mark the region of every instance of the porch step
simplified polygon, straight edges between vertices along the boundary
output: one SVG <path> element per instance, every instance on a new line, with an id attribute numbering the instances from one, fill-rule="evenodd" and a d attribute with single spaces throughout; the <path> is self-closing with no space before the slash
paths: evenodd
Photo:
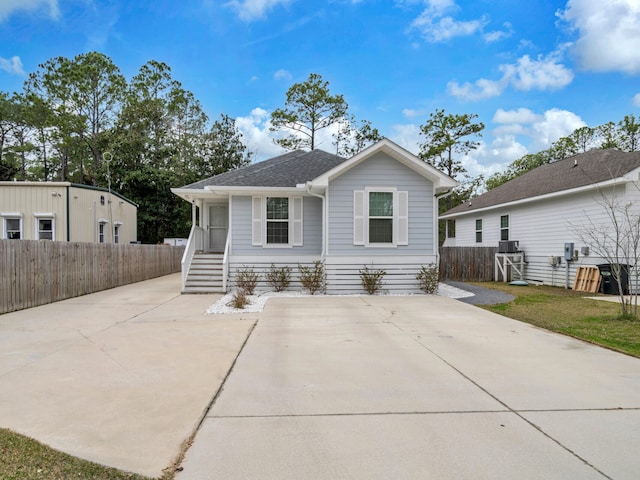
<path id="1" fill-rule="evenodd" d="M 223 255 L 215 253 L 205 253 L 197 252 L 193 257 L 185 283 L 185 287 L 182 293 L 224 293 L 223 288 Z"/>

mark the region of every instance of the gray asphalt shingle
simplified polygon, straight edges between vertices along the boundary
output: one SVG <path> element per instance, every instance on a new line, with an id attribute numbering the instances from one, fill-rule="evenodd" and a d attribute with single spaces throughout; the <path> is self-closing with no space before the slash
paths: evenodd
<path id="1" fill-rule="evenodd" d="M 447 211 L 442 215 L 457 214 L 494 206 L 514 201 L 525 199 L 576 188 L 618 178 L 635 169 L 640 167 L 640 152 L 623 152 L 613 149 L 593 150 L 567 158 L 563 160 L 541 166 L 506 183 Z"/>
<path id="2" fill-rule="evenodd" d="M 305 151 L 299 150 L 283 154 L 277 157 L 236 169 L 184 186 L 185 189 L 203 189 L 208 186 L 276 187 L 294 187 L 298 184 L 302 184 L 323 174 L 345 161 L 346 159 L 317 149 L 312 151 Z"/>

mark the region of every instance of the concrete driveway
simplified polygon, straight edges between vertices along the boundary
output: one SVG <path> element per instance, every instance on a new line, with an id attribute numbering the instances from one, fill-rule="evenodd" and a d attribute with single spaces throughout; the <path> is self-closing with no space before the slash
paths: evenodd
<path id="1" fill-rule="evenodd" d="M 220 295 L 180 296 L 180 275 L 176 274 L 22 311 L 0 315 L 0 425 L 35 438 L 57 449 L 85 459 L 158 478 L 181 452 L 202 418 L 258 317 L 254 315 L 207 316 L 203 313 Z"/>
<path id="2" fill-rule="evenodd" d="M 428 296 L 396 297 L 366 297 L 273 298 L 268 303 L 188 451 L 177 479 L 477 479 L 637 479 L 640 471 L 640 360 L 635 359 L 496 315 L 448 298 Z"/>

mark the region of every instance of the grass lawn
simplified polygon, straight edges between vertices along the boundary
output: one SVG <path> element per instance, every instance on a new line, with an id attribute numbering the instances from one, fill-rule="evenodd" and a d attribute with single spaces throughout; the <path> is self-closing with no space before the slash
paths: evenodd
<path id="1" fill-rule="evenodd" d="M 619 319 L 620 307 L 617 303 L 598 300 L 591 300 L 583 297 L 593 295 L 557 287 L 541 286 L 513 286 L 506 283 L 490 282 L 474 283 L 472 284 L 502 291 L 517 297 L 509 303 L 481 307 L 494 312 L 556 332 L 561 333 L 640 358 L 640 320 Z"/>
<path id="2" fill-rule="evenodd" d="M 71 479 L 94 480 L 148 480 L 147 477 L 121 471 L 76 458 L 52 449 L 34 440 L 6 429 L 0 428 L 0 479 L 5 480 L 67 480 Z"/>

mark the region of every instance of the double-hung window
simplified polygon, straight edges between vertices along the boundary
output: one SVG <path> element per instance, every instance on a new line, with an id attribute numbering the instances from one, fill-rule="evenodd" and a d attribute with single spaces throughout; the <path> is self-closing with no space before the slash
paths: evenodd
<path id="1" fill-rule="evenodd" d="M 500 239 L 501 241 L 505 241 L 509 240 L 509 215 L 502 215 L 500 218 Z"/>
<path id="2" fill-rule="evenodd" d="M 54 240 L 55 236 L 55 221 L 53 213 L 35 213 L 35 222 L 36 240 Z"/>
<path id="3" fill-rule="evenodd" d="M 106 222 L 102 221 L 98 223 L 98 242 L 101 243 L 105 243 L 106 235 Z"/>
<path id="4" fill-rule="evenodd" d="M 362 245 L 372 247 L 395 247 L 399 245 L 408 245 L 408 191 L 398 191 L 394 188 L 372 187 L 363 190 L 354 190 L 354 210 L 353 214 L 354 226 L 354 245 Z"/>
<path id="5" fill-rule="evenodd" d="M 22 218 L 19 216 L 5 216 L 4 219 L 4 239 L 22 239 Z"/>
<path id="6" fill-rule="evenodd" d="M 266 247 L 294 247 L 303 245 L 303 198 L 299 196 L 253 196 L 252 201 L 252 245 Z"/>
<path id="7" fill-rule="evenodd" d="M 289 197 L 266 197 L 266 244 L 289 244 Z"/>
<path id="8" fill-rule="evenodd" d="M 369 218 L 368 222 L 369 238 L 369 243 L 382 243 L 391 244 L 394 242 L 393 235 L 393 221 L 394 217 L 393 200 L 393 192 L 379 192 L 373 191 L 369 193 Z"/>
<path id="9" fill-rule="evenodd" d="M 114 223 L 114 243 L 118 244 L 119 242 L 120 244 L 120 232 L 121 224 L 116 223 L 115 225 Z"/>
<path id="10" fill-rule="evenodd" d="M 476 219 L 475 222 L 475 239 L 476 243 L 482 243 L 482 219 Z"/>

